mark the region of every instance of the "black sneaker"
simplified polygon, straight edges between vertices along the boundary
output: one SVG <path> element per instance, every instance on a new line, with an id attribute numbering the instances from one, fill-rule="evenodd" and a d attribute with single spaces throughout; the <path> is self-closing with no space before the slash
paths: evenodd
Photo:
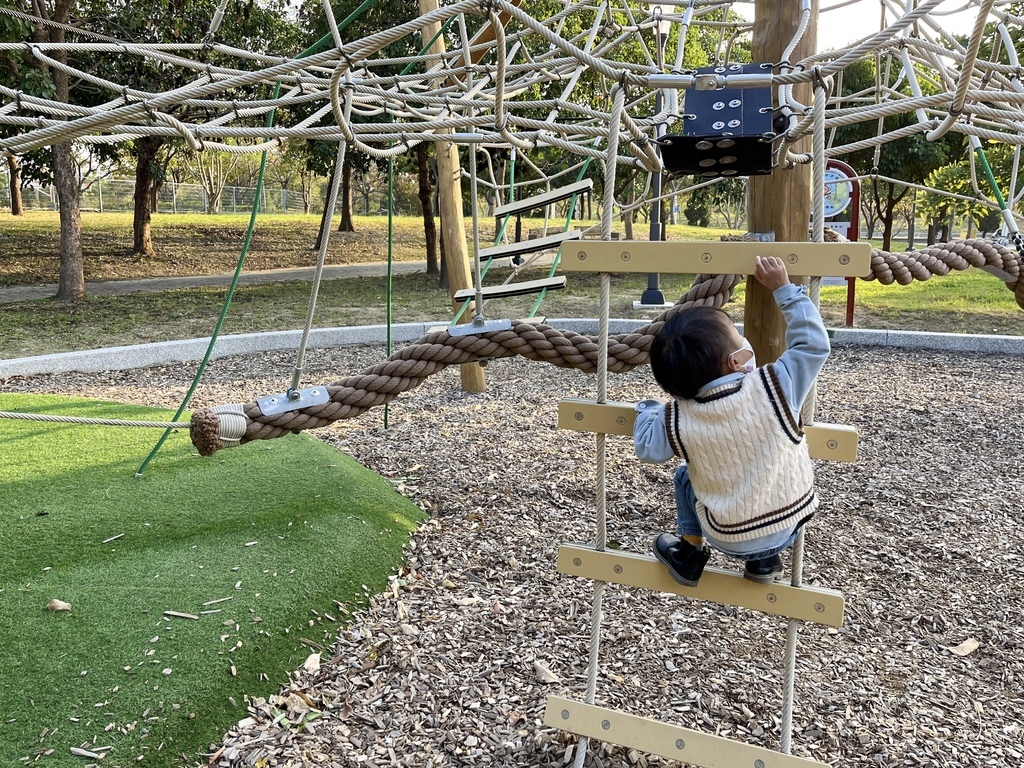
<path id="1" fill-rule="evenodd" d="M 783 573 L 783 566 L 781 557 L 777 554 L 767 558 L 750 560 L 746 560 L 743 577 L 747 579 L 764 584 L 772 583 L 777 575 Z"/>
<path id="2" fill-rule="evenodd" d="M 659 561 L 666 565 L 669 573 L 676 582 L 689 587 L 697 586 L 705 566 L 710 556 L 710 549 L 706 547 L 699 549 L 693 545 L 671 534 L 666 533 L 658 536 L 653 543 L 653 550 L 656 557 Z"/>

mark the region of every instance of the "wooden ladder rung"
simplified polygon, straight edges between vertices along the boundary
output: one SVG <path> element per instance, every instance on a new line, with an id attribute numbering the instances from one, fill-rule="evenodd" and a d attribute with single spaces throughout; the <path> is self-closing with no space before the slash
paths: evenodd
<path id="1" fill-rule="evenodd" d="M 582 230 L 573 230 L 562 232 L 540 238 L 531 239 L 483 249 L 479 250 L 479 257 L 482 262 L 493 258 L 510 257 L 552 249 L 567 241 L 580 240 L 582 236 Z"/>
<path id="2" fill-rule="evenodd" d="M 740 571 L 706 567 L 696 587 L 685 587 L 673 579 L 664 564 L 649 556 L 620 550 L 606 550 L 601 552 L 581 544 L 563 544 L 558 549 L 558 572 L 580 578 L 667 593 L 724 605 L 731 605 L 831 627 L 842 627 L 846 601 L 841 592 L 813 587 L 795 587 L 784 582 L 761 584 L 745 579 Z"/>
<path id="3" fill-rule="evenodd" d="M 559 290 L 565 288 L 567 279 L 564 275 L 552 278 L 548 278 L 525 282 L 483 287 L 481 291 L 484 299 L 504 298 L 538 293 L 544 290 Z M 454 295 L 454 301 L 460 301 L 475 299 L 476 293 L 474 287 L 457 291 Z"/>
<path id="4" fill-rule="evenodd" d="M 753 274 L 756 256 L 775 256 L 783 260 L 790 275 L 864 277 L 871 274 L 871 247 L 869 243 L 844 242 L 840 243 L 702 241 L 588 241 L 562 250 L 561 265 L 566 272 L 723 274 Z"/>
<path id="5" fill-rule="evenodd" d="M 774 615 L 836 627 L 842 626 L 845 607 L 844 595 L 834 590 L 806 586 L 796 587 L 783 581 L 764 584 L 745 579 L 739 569 L 731 571 L 710 567 L 705 569 L 697 587 L 686 587 L 672 579 L 665 566 L 653 557 L 619 550 L 597 551 L 588 545 L 562 544 L 558 550 L 557 570 L 563 574 L 683 596 L 699 600 L 755 610 Z"/>
<path id="6" fill-rule="evenodd" d="M 543 720 L 546 726 L 653 754 L 675 761 L 704 768 L 828 768 L 829 764 L 787 754 L 662 722 L 555 696 L 548 696 Z"/>
<path id="7" fill-rule="evenodd" d="M 558 428 L 615 435 L 632 436 L 636 415 L 635 405 L 631 403 L 613 402 L 602 404 L 582 399 L 567 399 L 560 402 L 558 408 Z M 856 463 L 860 436 L 855 427 L 837 424 L 815 423 L 804 428 L 810 457 L 814 459 Z"/>
<path id="8" fill-rule="evenodd" d="M 501 205 L 494 209 L 494 216 L 499 220 L 505 216 L 530 211 L 593 189 L 593 179 L 584 179 L 546 192 Z"/>

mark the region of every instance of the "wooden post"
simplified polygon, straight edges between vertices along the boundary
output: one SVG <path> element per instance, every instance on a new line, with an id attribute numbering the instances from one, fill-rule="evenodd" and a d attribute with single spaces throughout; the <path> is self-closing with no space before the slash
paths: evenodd
<path id="1" fill-rule="evenodd" d="M 811 165 L 802 165 L 788 170 L 779 168 L 770 176 L 751 176 L 748 183 L 748 230 L 757 233 L 773 233 L 777 241 L 808 241 L 811 207 Z M 758 362 L 762 365 L 776 360 L 785 349 L 785 323 L 771 293 L 749 275 L 746 282 L 746 295 L 744 317 L 744 334 L 754 348 Z M 789 0 L 756 0 L 752 52 L 754 62 L 779 62 L 800 21 L 800 4 Z M 812 0 L 810 21 L 801 41 L 790 58 L 794 62 L 814 53 L 816 47 L 818 0 Z M 813 90 L 809 82 L 795 87 L 794 98 L 804 104 L 813 104 Z M 811 151 L 811 140 L 808 136 L 793 149 L 798 152 Z"/>
<path id="2" fill-rule="evenodd" d="M 452 142 L 436 142 L 440 218 L 444 233 L 445 255 L 450 293 L 453 298 L 453 310 L 457 311 L 458 307 L 454 301 L 456 291 L 474 287 L 466 243 L 466 236 L 461 189 L 461 167 L 457 147 Z M 461 366 L 461 379 L 463 389 L 469 392 L 486 392 L 486 381 L 483 368 L 477 362 Z M 431 45 L 424 63 L 429 68 L 433 62 L 430 56 L 445 52 L 444 37 L 438 37 Z M 442 27 L 438 21 L 424 25 L 421 32 L 424 43 L 432 39 Z M 438 0 L 419 0 L 420 15 L 424 15 L 438 9 Z M 473 312 L 471 306 L 466 312 L 464 322 L 472 322 Z"/>

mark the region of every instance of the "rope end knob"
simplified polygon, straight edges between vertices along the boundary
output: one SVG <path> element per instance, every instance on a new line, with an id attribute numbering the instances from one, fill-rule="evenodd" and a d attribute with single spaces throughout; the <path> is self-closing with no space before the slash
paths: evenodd
<path id="1" fill-rule="evenodd" d="M 191 441 L 202 456 L 213 456 L 219 449 L 238 446 L 245 434 L 249 421 L 241 404 L 233 403 L 198 411 L 193 414 L 189 428 Z"/>

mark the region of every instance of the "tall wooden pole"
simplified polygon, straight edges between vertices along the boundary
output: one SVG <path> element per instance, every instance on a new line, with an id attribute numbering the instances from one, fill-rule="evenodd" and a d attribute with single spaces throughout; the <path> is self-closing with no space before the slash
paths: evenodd
<path id="1" fill-rule="evenodd" d="M 445 254 L 450 292 L 454 298 L 455 291 L 473 287 L 473 282 L 466 242 L 466 236 L 461 189 L 461 166 L 457 148 L 453 142 L 436 142 L 435 146 L 437 159 L 440 218 L 444 236 Z M 483 368 L 477 362 L 461 365 L 461 377 L 463 389 L 470 392 L 486 392 L 486 381 Z M 437 60 L 431 57 L 445 52 L 444 36 L 439 36 L 429 47 L 425 63 L 428 68 Z M 438 21 L 423 25 L 421 34 L 424 44 L 440 32 L 441 25 Z M 438 0 L 419 0 L 419 10 L 422 15 L 438 9 Z M 473 307 L 466 311 L 467 322 L 472 322 Z M 457 311 L 458 307 L 453 299 L 453 310 Z"/>
<path id="2" fill-rule="evenodd" d="M 748 207 L 748 230 L 757 233 L 773 233 L 776 241 L 807 242 L 811 208 L 811 166 L 803 165 L 787 170 L 778 168 L 772 176 L 753 176 L 749 178 Z M 754 348 L 759 364 L 774 362 L 785 349 L 785 323 L 770 292 L 752 277 L 747 276 L 744 320 L 746 337 Z M 751 59 L 756 62 L 779 62 L 799 25 L 801 4 L 793 0 L 756 0 Z M 800 43 L 791 57 L 792 63 L 816 52 L 818 0 L 812 0 L 810 21 Z M 810 83 L 795 86 L 794 97 L 799 103 L 813 104 L 813 90 Z M 794 148 L 797 152 L 811 151 L 811 140 L 808 136 Z"/>

